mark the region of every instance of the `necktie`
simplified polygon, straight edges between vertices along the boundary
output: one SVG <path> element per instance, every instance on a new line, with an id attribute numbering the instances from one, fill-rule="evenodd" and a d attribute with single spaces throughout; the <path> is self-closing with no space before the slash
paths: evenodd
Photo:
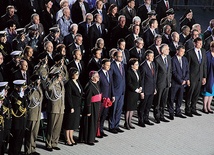
<path id="1" fill-rule="evenodd" d="M 123 63 L 126 64 L 127 64 L 126 57 L 124 51 L 122 51 L 123 59 Z"/>
<path id="2" fill-rule="evenodd" d="M 202 58 L 200 51 L 199 49 L 198 52 L 198 58 L 199 64 L 201 64 Z"/>
<path id="3" fill-rule="evenodd" d="M 166 68 L 167 71 L 168 69 L 167 56 L 166 58 L 165 56 L 164 61 Z"/>
<path id="4" fill-rule="evenodd" d="M 150 63 L 150 66 L 151 70 L 153 76 L 154 74 L 154 69 L 152 63 Z"/>
<path id="5" fill-rule="evenodd" d="M 102 32 L 101 25 L 98 26 L 98 28 L 101 36 Z"/>
<path id="6" fill-rule="evenodd" d="M 122 76 L 123 74 L 122 64 L 120 62 L 119 67 L 119 69 Z"/>
<path id="7" fill-rule="evenodd" d="M 154 29 L 153 31 L 153 35 L 156 36 L 156 33 Z"/>
<path id="8" fill-rule="evenodd" d="M 182 58 L 177 59 L 179 60 L 180 66 L 182 69 Z"/>
<path id="9" fill-rule="evenodd" d="M 106 77 L 108 82 L 109 82 L 109 75 L 107 71 L 106 73 Z"/>
<path id="10" fill-rule="evenodd" d="M 78 64 L 79 71 L 81 74 L 82 68 L 80 62 Z"/>
<path id="11" fill-rule="evenodd" d="M 23 77 L 26 81 L 26 74 L 27 73 L 23 72 Z"/>
<path id="12" fill-rule="evenodd" d="M 142 53 L 141 50 L 138 51 L 139 55 L 139 61 L 141 62 L 142 57 Z"/>
<path id="13" fill-rule="evenodd" d="M 131 10 L 130 8 L 130 14 L 132 17 L 133 12 L 132 8 Z"/>

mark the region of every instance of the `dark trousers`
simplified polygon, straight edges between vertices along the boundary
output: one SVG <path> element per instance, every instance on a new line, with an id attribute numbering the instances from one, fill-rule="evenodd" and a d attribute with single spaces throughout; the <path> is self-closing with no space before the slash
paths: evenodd
<path id="1" fill-rule="evenodd" d="M 182 85 L 178 86 L 172 86 L 170 90 L 169 100 L 168 104 L 168 108 L 169 114 L 174 114 L 174 101 L 176 104 L 175 108 L 175 112 L 178 116 L 179 115 L 181 114 L 181 110 L 180 108 L 182 104 L 184 90 L 184 86 Z"/>
<path id="2" fill-rule="evenodd" d="M 104 123 L 108 115 L 109 108 L 105 108 L 102 104 L 101 111 L 100 124 L 100 132 L 103 132 Z"/>
<path id="3" fill-rule="evenodd" d="M 115 101 L 110 109 L 110 113 L 109 124 L 109 128 L 111 129 L 118 128 L 119 126 L 119 124 L 123 108 L 124 102 L 124 95 L 119 95 L 121 96 L 115 96 Z"/>
<path id="4" fill-rule="evenodd" d="M 152 95 L 145 95 L 143 101 L 142 99 L 138 107 L 138 121 L 139 123 L 143 123 L 144 121 L 148 121 L 149 113 L 151 106 L 153 102 L 154 94 L 150 94 Z"/>
<path id="5" fill-rule="evenodd" d="M 25 130 L 23 129 L 11 129 L 11 134 L 9 146 L 9 153 L 7 154 L 12 155 L 19 155 L 21 152 L 22 145 L 23 143 L 23 139 L 25 134 Z"/>
<path id="6" fill-rule="evenodd" d="M 202 84 L 201 80 L 199 81 L 191 81 L 190 86 L 187 91 L 186 98 L 185 108 L 185 112 L 189 113 L 191 112 L 195 112 L 196 110 L 196 103 L 197 103 L 201 88 L 201 84 Z"/>
<path id="7" fill-rule="evenodd" d="M 157 89 L 157 93 L 155 97 L 154 104 L 154 118 L 157 119 L 164 118 L 164 109 L 167 103 L 168 97 L 169 87 L 165 87 L 167 88 L 159 88 Z"/>

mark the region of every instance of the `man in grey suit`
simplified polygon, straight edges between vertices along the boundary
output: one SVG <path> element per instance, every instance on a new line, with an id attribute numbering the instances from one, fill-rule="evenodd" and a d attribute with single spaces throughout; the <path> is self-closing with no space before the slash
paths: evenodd
<path id="1" fill-rule="evenodd" d="M 167 103 L 169 89 L 171 86 L 171 79 L 172 73 L 171 62 L 171 58 L 169 54 L 169 46 L 166 44 L 162 44 L 160 47 L 161 54 L 156 57 L 155 60 L 156 69 L 157 77 L 156 85 L 157 93 L 155 97 L 154 104 L 154 118 L 156 119 L 156 123 L 160 123 L 160 121 L 166 122 L 170 122 L 164 118 L 164 109 Z"/>
<path id="2" fill-rule="evenodd" d="M 196 105 L 200 93 L 201 85 L 205 85 L 206 83 L 207 72 L 206 63 L 206 52 L 202 47 L 202 39 L 198 37 L 199 38 L 194 39 L 194 48 L 188 51 L 187 52 L 186 56 L 188 60 L 189 64 L 189 79 L 191 79 L 187 81 L 188 88 L 185 107 L 185 114 L 190 117 L 194 116 L 192 114 L 199 116 L 202 116 L 196 110 Z"/>

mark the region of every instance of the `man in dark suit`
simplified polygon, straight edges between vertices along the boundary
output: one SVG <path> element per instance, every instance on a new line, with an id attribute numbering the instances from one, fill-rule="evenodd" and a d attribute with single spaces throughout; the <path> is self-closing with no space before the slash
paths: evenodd
<path id="1" fill-rule="evenodd" d="M 52 58 L 54 57 L 53 52 L 53 45 L 51 41 L 46 41 L 44 44 L 44 49 L 45 51 L 43 52 L 47 53 L 48 61 L 48 65 L 50 69 L 55 63 L 54 59 Z"/>
<path id="2" fill-rule="evenodd" d="M 83 87 L 85 86 L 87 82 L 87 78 L 85 77 L 88 77 L 84 75 L 86 75 L 85 69 L 85 65 L 83 60 L 82 59 L 82 54 L 80 50 L 79 49 L 75 49 L 72 53 L 73 57 L 73 60 L 69 63 L 67 67 L 68 68 L 68 72 L 69 71 L 71 67 L 77 68 L 79 72 L 80 76 L 79 75 L 79 80 L 81 84 L 82 88 Z"/>
<path id="3" fill-rule="evenodd" d="M 170 122 L 164 118 L 164 109 L 167 103 L 168 99 L 168 95 L 169 89 L 171 85 L 171 69 L 172 71 L 171 64 L 171 58 L 169 55 L 169 48 L 167 44 L 162 44 L 160 48 L 161 54 L 162 55 L 158 55 L 155 59 L 156 68 L 157 72 L 157 80 L 156 85 L 157 93 L 155 97 L 154 104 L 154 118 L 156 119 L 156 123 L 160 123 L 160 121 L 166 122 Z"/>
<path id="4" fill-rule="evenodd" d="M 196 39 L 199 35 L 199 34 L 198 30 L 194 29 L 192 30 L 191 31 L 191 38 L 186 41 L 184 45 L 185 45 L 185 50 L 187 51 L 194 48 L 194 39 Z"/>
<path id="5" fill-rule="evenodd" d="M 169 43 L 170 53 L 169 53 L 172 58 L 177 52 L 177 48 L 180 44 L 181 45 L 183 44 L 179 42 L 179 34 L 176 32 L 172 32 L 171 37 L 172 41 Z"/>
<path id="6" fill-rule="evenodd" d="M 72 53 L 75 49 L 79 49 L 80 50 L 83 57 L 84 57 L 85 52 L 84 47 L 82 44 L 83 40 L 82 35 L 80 34 L 76 34 L 74 38 L 74 42 L 67 46 L 67 49 L 66 56 L 69 61 L 72 61 L 73 57 Z"/>
<path id="7" fill-rule="evenodd" d="M 130 54 L 128 50 L 126 48 L 126 43 L 124 39 L 122 38 L 120 39 L 119 39 L 117 43 L 117 47 L 118 51 L 121 51 L 123 56 L 123 63 L 126 71 L 127 64 L 130 58 Z"/>
<path id="8" fill-rule="evenodd" d="M 185 25 L 181 28 L 181 33 L 179 34 L 180 36 L 180 40 L 178 41 L 182 43 L 182 45 L 184 45 L 186 41 L 190 38 L 190 30 L 189 26 Z"/>
<path id="9" fill-rule="evenodd" d="M 144 0 L 144 4 L 138 7 L 137 12 L 137 17 L 138 15 L 141 19 L 141 21 L 142 21 L 146 20 L 148 16 L 147 17 L 147 13 L 151 11 L 151 10 L 155 10 L 155 9 L 154 5 L 151 4 L 151 0 Z"/>
<path id="10" fill-rule="evenodd" d="M 159 56 L 157 55 L 161 54 L 160 50 L 160 46 L 162 42 L 162 36 L 160 35 L 156 35 L 154 39 L 154 43 L 150 46 L 147 48 L 153 51 L 154 53 L 154 57 Z"/>
<path id="11" fill-rule="evenodd" d="M 165 17 L 166 17 L 166 12 L 170 7 L 169 1 L 167 0 L 161 0 L 157 2 L 157 6 L 156 10 L 157 14 L 157 19 L 159 23 L 161 19 Z"/>
<path id="12" fill-rule="evenodd" d="M 133 25 L 132 28 L 132 33 L 128 35 L 125 37 L 126 43 L 126 48 L 129 49 L 133 47 L 134 45 L 135 47 L 135 40 L 139 37 L 142 37 L 140 36 L 139 36 L 140 30 L 140 26 L 138 25 Z"/>
<path id="13" fill-rule="evenodd" d="M 121 9 L 119 13 L 120 15 L 124 15 L 126 18 L 126 26 L 128 26 L 129 27 L 132 22 L 132 20 L 136 15 L 136 11 L 134 7 L 135 7 L 135 0 L 127 0 L 127 5 L 122 9 Z"/>
<path id="14" fill-rule="evenodd" d="M 102 52 L 100 48 L 93 48 L 92 51 L 93 56 L 92 57 L 89 61 L 88 65 L 87 66 L 87 73 L 89 73 L 91 71 L 96 71 L 100 70 L 101 66 L 101 52 Z"/>
<path id="15" fill-rule="evenodd" d="M 66 45 L 64 46 L 67 46 L 72 43 L 74 42 L 74 38 L 77 33 L 78 29 L 78 25 L 74 23 L 70 25 L 69 30 L 70 33 L 68 35 L 64 37 L 64 41 L 62 42 Z"/>
<path id="16" fill-rule="evenodd" d="M 164 43 L 169 45 L 169 44 L 171 41 L 171 27 L 169 25 L 165 25 L 163 28 L 162 39 L 162 43 Z"/>
<path id="17" fill-rule="evenodd" d="M 209 23 L 209 25 L 207 29 L 204 33 L 204 40 L 207 40 L 205 39 L 211 35 L 212 28 L 214 27 L 214 19 L 211 19 Z"/>
<path id="18" fill-rule="evenodd" d="M 115 48 L 117 44 L 117 42 L 120 38 L 124 38 L 129 34 L 128 27 L 126 25 L 126 17 L 124 15 L 120 15 L 118 18 L 118 25 L 112 29 L 110 40 L 111 46 L 111 48 Z"/>
<path id="19" fill-rule="evenodd" d="M 107 14 L 108 13 L 104 10 L 103 9 L 103 1 L 101 0 L 97 0 L 96 3 L 96 8 L 90 13 L 94 14 L 92 15 L 99 14 L 102 16 L 102 22 L 108 30 L 109 24 Z"/>
<path id="20" fill-rule="evenodd" d="M 149 28 L 144 32 L 144 36 L 145 48 L 146 49 L 154 43 L 154 38 L 158 33 L 157 29 L 158 27 L 158 23 L 156 19 L 151 19 L 149 22 Z"/>
<path id="21" fill-rule="evenodd" d="M 140 37 L 136 39 L 135 42 L 135 46 L 133 47 L 129 50 L 130 56 L 130 58 L 137 58 L 140 64 L 141 63 L 145 60 L 145 51 L 143 47 L 144 46 L 144 42 L 142 38 L 141 39 Z"/>
<path id="22" fill-rule="evenodd" d="M 172 80 L 171 84 L 172 84 L 170 91 L 169 100 L 168 105 L 169 117 L 172 121 L 174 118 L 174 110 L 175 112 L 175 116 L 182 118 L 186 118 L 186 117 L 182 115 L 180 107 L 181 107 L 183 98 L 184 89 L 187 83 L 187 80 L 189 80 L 189 69 L 188 62 L 186 57 L 183 57 L 185 53 L 185 47 L 181 45 L 177 47 L 177 53 L 172 58 Z M 176 103 L 175 110 L 174 109 L 174 102 Z"/>
<path id="23" fill-rule="evenodd" d="M 149 113 L 151 106 L 153 102 L 154 95 L 156 94 L 156 78 L 155 63 L 153 62 L 154 58 L 154 52 L 150 50 L 147 50 L 146 53 L 146 59 L 140 66 L 140 72 L 142 77 L 141 80 L 142 93 L 141 94 L 141 101 L 138 108 L 138 125 L 142 127 L 145 127 L 145 124 L 150 125 L 155 125 L 149 121 Z"/>
<path id="24" fill-rule="evenodd" d="M 85 16 L 87 12 L 88 13 L 90 11 L 88 3 L 83 0 L 76 0 L 76 2 L 72 5 L 71 12 L 72 20 L 73 22 L 78 24 L 79 23 L 85 20 Z"/>
<path id="25" fill-rule="evenodd" d="M 109 72 L 111 63 L 109 59 L 104 58 L 102 61 L 102 68 L 98 71 L 100 78 L 100 88 L 102 95 L 103 100 L 107 99 L 108 98 L 113 102 L 115 101 L 113 85 L 112 79 L 113 81 L 111 74 Z M 100 129 L 100 133 L 99 137 L 102 138 L 103 136 L 107 136 L 104 132 L 103 130 L 104 122 L 105 121 L 108 114 L 109 108 L 110 107 L 104 107 L 106 106 L 102 104 L 101 106 L 100 113 L 100 123 L 97 123 L 101 125 L 97 127 Z"/>
<path id="26" fill-rule="evenodd" d="M 89 28 L 89 31 L 88 36 L 89 34 L 90 49 L 92 49 L 95 45 L 97 39 L 99 38 L 103 38 L 105 41 L 106 31 L 105 26 L 106 25 L 102 24 L 102 16 L 100 14 L 96 14 L 95 13 L 94 18 L 95 23 Z"/>
<path id="27" fill-rule="evenodd" d="M 122 59 L 123 57 L 122 52 L 118 51 L 114 53 L 115 60 L 111 63 L 111 68 L 110 70 L 112 74 L 113 83 L 113 87 L 115 94 L 115 101 L 113 105 L 110 109 L 109 124 L 109 131 L 115 134 L 119 132 L 125 132 L 119 128 L 119 124 L 121 116 L 124 103 L 125 85 L 125 73 L 124 66 L 122 62 L 123 61 Z"/>
<path id="28" fill-rule="evenodd" d="M 198 37 L 199 38 L 194 39 L 194 48 L 188 51 L 187 52 L 186 56 L 188 60 L 189 64 L 190 71 L 189 72 L 189 80 L 187 81 L 188 89 L 186 97 L 185 112 L 186 115 L 190 117 L 194 116 L 192 114 L 199 116 L 202 116 L 196 110 L 196 105 L 200 93 L 201 85 L 205 85 L 206 83 L 207 72 L 206 63 L 206 52 L 202 47 L 202 39 Z"/>
<path id="29" fill-rule="evenodd" d="M 214 34 L 214 27 L 211 32 L 211 35 L 204 40 L 204 46 L 203 46 L 206 51 L 208 51 L 210 48 L 210 44 L 214 39 L 213 40 Z"/>

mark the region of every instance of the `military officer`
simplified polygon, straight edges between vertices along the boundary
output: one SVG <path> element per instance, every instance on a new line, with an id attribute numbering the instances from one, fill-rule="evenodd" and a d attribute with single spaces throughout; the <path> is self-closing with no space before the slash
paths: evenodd
<path id="1" fill-rule="evenodd" d="M 26 84 L 26 80 L 15 80 L 14 82 L 13 80 L 14 88 L 14 89 L 10 96 L 10 98 L 12 105 L 11 114 L 12 112 L 12 119 L 11 134 L 9 146 L 9 155 L 17 155 L 21 154 L 21 150 L 23 142 L 24 134 L 25 136 L 26 123 L 27 105 L 27 99 L 25 95 Z"/>
<path id="2" fill-rule="evenodd" d="M 65 106 L 64 105 L 64 100 L 65 94 L 64 85 L 62 80 L 62 76 L 60 70 L 57 71 L 51 74 L 50 80 L 47 85 L 46 97 L 47 97 L 49 101 L 47 107 L 47 112 L 48 118 L 47 127 L 46 146 L 46 150 L 51 151 L 56 150 L 60 150 L 59 146 L 58 148 L 57 146 L 60 135 L 60 133 L 62 125 L 63 118 Z"/>
<path id="3" fill-rule="evenodd" d="M 26 154 L 30 154 L 39 155 L 39 153 L 35 151 L 36 145 L 35 141 L 36 141 L 39 129 L 41 115 L 41 111 L 42 107 L 41 105 L 43 100 L 43 93 L 40 84 L 40 77 L 37 75 L 33 75 L 31 78 L 32 83 L 30 84 L 29 89 L 28 98 L 29 102 L 28 107 L 27 118 L 26 131 L 25 140 Z"/>

